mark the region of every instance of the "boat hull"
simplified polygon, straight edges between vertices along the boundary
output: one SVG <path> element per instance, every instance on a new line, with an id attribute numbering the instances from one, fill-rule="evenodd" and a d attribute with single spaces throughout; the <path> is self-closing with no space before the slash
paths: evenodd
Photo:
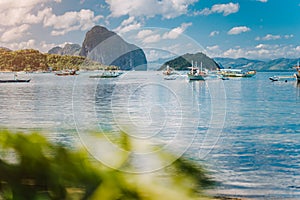
<path id="1" fill-rule="evenodd" d="M 15 80 L 0 80 L 0 83 L 26 83 L 30 82 L 31 79 L 24 79 L 26 80 L 20 79 L 21 80 L 17 79 Z"/>
<path id="2" fill-rule="evenodd" d="M 205 80 L 203 76 L 201 75 L 192 75 L 188 74 L 188 78 L 190 81 L 195 80 L 203 80 L 204 81 Z"/>

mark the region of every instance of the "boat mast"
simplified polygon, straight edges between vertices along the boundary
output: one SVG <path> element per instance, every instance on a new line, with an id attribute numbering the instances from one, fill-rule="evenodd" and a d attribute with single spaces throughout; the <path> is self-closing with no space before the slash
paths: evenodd
<path id="1" fill-rule="evenodd" d="M 201 60 L 200 66 L 200 70 L 202 73 L 202 62 Z"/>

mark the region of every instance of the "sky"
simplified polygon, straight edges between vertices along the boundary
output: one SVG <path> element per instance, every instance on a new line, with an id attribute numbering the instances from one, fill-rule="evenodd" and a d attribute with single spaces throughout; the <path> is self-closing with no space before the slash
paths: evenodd
<path id="1" fill-rule="evenodd" d="M 67 43 L 74 43 L 82 45 L 86 32 L 96 25 L 101 25 L 117 33 L 127 41 L 135 44 L 144 49 L 149 60 L 166 57 L 171 54 L 179 55 L 201 51 L 212 57 L 225 57 L 236 58 L 243 57 L 251 59 L 269 60 L 279 58 L 300 58 L 300 0 L 214 0 L 0 0 L 0 46 L 9 48 L 13 50 L 31 48 L 46 52 L 53 47 L 62 46 Z"/>

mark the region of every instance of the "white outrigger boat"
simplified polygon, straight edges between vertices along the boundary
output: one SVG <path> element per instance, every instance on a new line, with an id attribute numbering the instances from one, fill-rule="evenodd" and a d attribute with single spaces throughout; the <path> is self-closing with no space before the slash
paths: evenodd
<path id="1" fill-rule="evenodd" d="M 299 60 L 296 67 L 295 65 L 295 67 L 297 71 L 297 73 L 296 73 L 292 76 L 274 76 L 268 78 L 272 81 L 283 81 L 287 82 L 288 81 L 292 81 L 297 80 L 295 81 L 300 82 L 300 69 Z"/>

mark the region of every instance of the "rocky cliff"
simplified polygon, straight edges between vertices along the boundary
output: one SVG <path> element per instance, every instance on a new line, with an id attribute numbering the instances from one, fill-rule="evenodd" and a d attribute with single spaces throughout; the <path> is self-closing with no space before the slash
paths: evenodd
<path id="1" fill-rule="evenodd" d="M 58 46 L 53 48 L 48 51 L 49 54 L 66 55 L 77 55 L 75 56 L 79 55 L 79 54 L 81 50 L 81 46 L 77 44 L 66 44 L 63 48 L 59 47 Z"/>
<path id="2" fill-rule="evenodd" d="M 119 67 L 123 70 L 147 70 L 147 62 L 146 57 L 142 49 L 132 44 L 130 44 L 125 41 L 119 36 L 115 33 L 101 26 L 94 26 L 91 30 L 87 32 L 79 55 L 84 56 L 94 61 L 96 61 L 106 65 L 114 65 Z"/>

